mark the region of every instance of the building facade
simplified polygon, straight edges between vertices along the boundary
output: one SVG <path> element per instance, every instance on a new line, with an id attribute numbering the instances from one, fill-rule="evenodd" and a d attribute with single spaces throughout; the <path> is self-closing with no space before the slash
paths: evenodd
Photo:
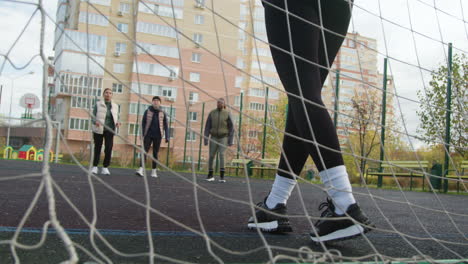
<path id="1" fill-rule="evenodd" d="M 252 157 L 260 157 L 264 114 L 269 117 L 275 112 L 277 103 L 285 94 L 275 69 L 267 41 L 263 7 L 260 0 L 249 0 L 212 2 L 208 0 L 145 0 L 141 1 L 121 0 L 59 0 L 57 11 L 53 66 L 50 70 L 51 110 L 53 119 L 62 122 L 65 138 L 72 152 L 88 153 L 91 141 L 90 112 L 105 88 L 113 88 L 113 101 L 119 105 L 119 119 L 121 124 L 114 142 L 114 156 L 127 164 L 138 154 L 133 145 L 140 146 L 140 124 L 143 113 L 151 104 L 151 98 L 157 95 L 162 98 L 162 108 L 170 117 L 171 143 L 161 143 L 161 159 L 165 160 L 167 155 L 173 163 L 200 159 L 203 163 L 207 158 L 207 148 L 201 144 L 200 137 L 208 113 L 216 107 L 216 99 L 222 97 L 226 99 L 236 126 L 236 139 L 240 132 L 242 151 Z M 350 111 L 349 100 L 356 91 L 362 91 L 367 86 L 378 86 L 376 41 L 356 34 L 349 34 L 331 69 L 340 69 L 340 111 Z M 331 73 L 324 87 L 324 96 L 327 107 L 333 107 L 336 76 Z M 349 120 L 340 117 L 338 128 L 342 141 L 347 136 L 340 132 L 344 127 L 349 127 Z M 227 157 L 236 155 L 237 148 L 231 148 Z"/>

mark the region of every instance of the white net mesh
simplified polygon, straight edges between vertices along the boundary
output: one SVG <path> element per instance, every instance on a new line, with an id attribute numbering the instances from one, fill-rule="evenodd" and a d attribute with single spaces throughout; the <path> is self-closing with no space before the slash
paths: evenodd
<path id="1" fill-rule="evenodd" d="M 42 110 L 35 120 L 14 118 L 16 110 L 0 118 L 2 156 L 0 178 L 0 263 L 45 263 L 66 261 L 70 263 L 143 263 L 308 262 L 383 262 L 461 263 L 468 258 L 468 211 L 464 205 L 467 190 L 466 138 L 468 38 L 466 3 L 454 0 L 446 1 L 403 0 L 399 1 L 357 1 L 353 3 L 351 23 L 336 61 L 319 65 L 291 52 L 282 51 L 290 56 L 329 71 L 323 90 L 323 100 L 335 123 L 344 159 L 356 199 L 374 224 L 373 232 L 352 241 L 313 244 L 308 236 L 320 214 L 316 209 L 325 196 L 326 188 L 313 177 L 317 170 L 310 158 L 299 177 L 299 183 L 288 202 L 289 217 L 295 231 L 290 235 L 272 235 L 246 229 L 247 219 L 255 213 L 255 204 L 268 194 L 280 157 L 283 136 L 287 135 L 322 149 L 330 149 L 319 142 L 287 133 L 285 127 L 288 109 L 287 97 L 298 97 L 305 108 L 317 103 L 285 91 L 276 72 L 269 48 L 281 49 L 268 43 L 265 26 L 264 9 L 260 1 L 231 1 L 172 0 L 126 1 L 102 0 L 45 2 L 9 1 L 1 2 L 6 39 L 1 46 L 2 63 L 0 77 L 16 81 L 26 69 L 41 72 L 41 82 L 33 85 L 42 98 Z M 205 182 L 209 154 L 202 142 L 205 122 L 210 111 L 216 108 L 217 98 L 224 98 L 235 127 L 234 146 L 226 146 L 226 172 L 229 177 L 224 185 Z M 104 89 L 109 87 L 113 89 L 113 101 L 119 105 L 119 127 L 115 129 L 114 149 L 110 176 L 91 173 L 94 140 L 90 129 L 95 116 L 93 108 Z M 156 94 L 162 98 L 162 109 L 168 116 L 169 142 L 162 142 L 158 160 L 150 155 L 144 168 L 157 160 L 159 179 L 133 176 L 144 152 L 141 135 L 143 114 Z M 278 6 L 269 1 L 263 3 L 320 30 L 320 34 L 337 34 L 324 26 L 323 13 L 316 24 L 288 11 L 288 1 Z M 8 83 L 3 86 L 2 113 L 7 112 L 5 105 Z M 451 118 L 451 133 L 446 132 L 447 109 Z M 303 128 L 311 132 L 314 125 L 308 117 Z M 10 25 L 11 14 L 19 14 L 18 24 Z M 451 104 L 445 103 L 449 85 L 452 89 Z M 10 95 L 20 96 L 21 90 L 14 90 L 12 81 Z M 290 71 L 298 79 L 299 73 L 296 65 Z M 52 50 L 56 52 L 53 59 L 47 57 Z"/>

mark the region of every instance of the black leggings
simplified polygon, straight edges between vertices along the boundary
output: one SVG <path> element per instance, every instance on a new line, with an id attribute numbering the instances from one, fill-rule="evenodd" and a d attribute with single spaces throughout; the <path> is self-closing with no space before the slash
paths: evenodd
<path id="1" fill-rule="evenodd" d="M 300 96 L 302 91 L 303 97 L 319 105 L 316 106 L 304 101 L 308 116 L 307 118 L 302 101 L 298 98 L 288 95 L 288 113 L 285 131 L 301 138 L 311 140 L 313 139 L 308 120 L 309 119 L 317 143 L 335 150 L 332 151 L 319 146 L 319 153 L 317 149 L 317 145 L 299 140 L 285 135 L 283 142 L 283 151 L 280 161 L 278 174 L 285 177 L 293 178 L 287 163 L 291 165 L 292 172 L 297 175 L 300 173 L 309 155 L 311 155 L 319 171 L 344 164 L 335 127 L 328 112 L 324 107 L 321 96 L 322 85 L 328 74 L 327 68 L 331 66 L 344 38 L 325 31 L 326 47 L 324 44 L 322 32 L 320 28 L 289 15 L 290 34 L 285 11 L 276 9 L 272 5 L 285 9 L 285 1 L 287 2 L 289 12 L 315 24 L 320 25 L 320 12 L 323 23 L 323 27 L 341 35 L 346 35 L 351 15 L 350 5 L 348 1 L 343 0 L 264 0 L 266 28 L 273 59 L 279 76 L 286 91 L 292 94 Z M 278 47 L 314 63 L 322 65 L 325 69 L 304 61 L 299 58 L 295 58 L 298 80 L 296 76 L 292 56 L 274 47 Z M 289 33 L 291 36 L 293 49 L 291 49 Z M 327 65 L 327 55 L 329 63 Z M 320 1 L 320 10 L 318 1 Z"/>
<path id="2" fill-rule="evenodd" d="M 103 134 L 101 134 L 93 133 L 94 139 L 94 153 L 93 166 L 96 167 L 98 166 L 100 159 L 101 152 L 103 143 L 104 140 L 105 142 L 105 155 L 103 163 L 103 167 L 107 168 L 110 164 L 111 160 L 113 145 L 114 133 L 106 129 L 105 128 Z"/>

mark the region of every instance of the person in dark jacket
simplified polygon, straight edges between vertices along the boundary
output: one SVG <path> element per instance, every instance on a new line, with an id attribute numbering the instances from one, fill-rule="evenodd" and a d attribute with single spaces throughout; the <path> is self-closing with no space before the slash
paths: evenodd
<path id="1" fill-rule="evenodd" d="M 146 160 L 146 156 L 152 144 L 153 147 L 153 156 L 152 169 L 151 176 L 157 178 L 157 162 L 154 160 L 158 160 L 158 154 L 161 142 L 164 136 L 167 144 L 170 138 L 169 130 L 166 113 L 160 109 L 161 101 L 160 96 L 154 96 L 152 100 L 152 106 L 148 107 L 145 111 L 142 120 L 142 130 L 143 142 L 145 153 L 146 154 L 142 155 L 141 162 L 142 166 L 135 172 L 139 176 L 144 176 L 144 165 Z"/>
<path id="2" fill-rule="evenodd" d="M 225 108 L 225 102 L 223 98 L 219 98 L 217 102 L 217 108 L 211 111 L 207 119 L 204 132 L 204 146 L 208 145 L 208 140 L 210 140 L 209 153 L 209 171 L 206 181 L 214 181 L 213 171 L 213 161 L 217 153 L 219 153 L 220 167 L 220 182 L 225 182 L 224 176 L 225 170 L 224 157 L 224 153 L 226 149 L 226 146 L 233 146 L 233 139 L 234 131 L 232 119 L 229 112 Z"/>

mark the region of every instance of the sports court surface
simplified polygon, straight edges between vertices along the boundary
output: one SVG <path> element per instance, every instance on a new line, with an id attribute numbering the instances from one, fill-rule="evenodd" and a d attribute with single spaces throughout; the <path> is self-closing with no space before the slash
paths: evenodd
<path id="1" fill-rule="evenodd" d="M 311 230 L 310 223 L 306 218 L 296 189 L 288 203 L 288 208 L 294 230 L 291 234 L 268 234 L 264 236 L 268 246 L 262 240 L 258 233 L 247 229 L 245 225 L 252 211 L 248 205 L 230 200 L 250 201 L 247 183 L 244 178 L 227 177 L 227 183 L 209 182 L 204 181 L 205 175 L 197 175 L 198 206 L 194 197 L 193 174 L 183 173 L 181 177 L 169 172 L 159 172 L 160 178 L 148 178 L 152 207 L 160 213 L 150 215 L 156 263 L 166 262 L 217 263 L 216 256 L 224 263 L 264 263 L 270 260 L 268 249 L 275 256 L 281 255 L 295 258 L 319 256 L 324 252 L 343 255 L 337 262 L 373 261 L 415 257 L 415 260 L 457 260 L 468 259 L 468 195 L 450 195 L 392 190 L 353 188 L 358 202 L 377 227 L 364 238 L 329 243 L 322 245 L 311 242 L 307 235 Z M 142 204 L 146 204 L 144 178 L 136 177 L 132 169 L 111 169 L 112 176 L 97 176 L 114 189 L 109 188 L 97 180 L 93 179 L 97 214 L 96 226 L 112 250 L 95 234 L 93 244 L 90 239 L 90 227 L 55 188 L 58 219 L 77 246 L 80 262 L 95 261 L 82 248 L 104 262 L 123 263 L 148 263 L 148 257 L 141 255 L 149 252 L 148 235 L 146 231 L 146 208 L 124 198 L 130 198 Z M 0 169 L 0 263 L 15 263 L 7 240 L 12 238 L 41 181 L 42 177 L 11 178 L 19 175 L 40 173 L 41 163 L 1 160 Z M 87 220 L 91 222 L 93 215 L 93 201 L 87 175 L 77 166 L 51 164 L 51 172 L 55 182 Z M 45 240 L 39 248 L 28 250 L 16 249 L 22 263 L 58 263 L 68 258 L 66 250 L 53 229 L 49 228 Z M 25 244 L 34 244 L 40 242 L 43 225 L 48 219 L 48 204 L 44 192 L 25 224 L 18 241 Z M 325 200 L 325 194 L 313 185 L 302 183 L 300 187 L 304 201 L 312 222 L 314 217 L 319 217 L 318 205 Z M 250 179 L 251 195 L 255 203 L 263 199 L 271 187 L 271 180 Z M 206 234 L 212 241 L 210 255 L 205 239 L 193 230 Z M 299 249 L 313 254 L 299 254 Z M 294 262 L 291 258 L 279 262 Z M 303 261 L 313 262 L 313 257 Z M 129 256 L 120 256 L 116 251 Z M 202 223 L 197 217 L 198 210 Z"/>

